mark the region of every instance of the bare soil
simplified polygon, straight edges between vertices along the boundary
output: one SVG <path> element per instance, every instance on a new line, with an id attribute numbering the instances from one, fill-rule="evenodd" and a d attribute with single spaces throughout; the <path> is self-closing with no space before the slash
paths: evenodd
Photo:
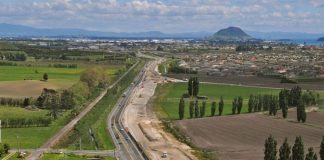
<path id="1" fill-rule="evenodd" d="M 298 85 L 304 89 L 315 90 L 319 90 L 324 91 L 324 83 L 323 81 L 311 82 L 301 82 L 297 84 L 284 83 L 280 83 L 280 79 L 273 78 L 269 78 L 254 76 L 230 76 L 222 77 L 216 76 L 198 75 L 200 79 L 200 81 L 205 82 L 217 83 L 234 84 L 240 85 L 257 86 L 265 87 L 280 88 L 289 88 L 289 89 L 297 85 Z M 166 76 L 173 78 L 180 79 L 182 79 L 181 80 L 189 77 L 193 75 L 179 74 L 170 74 Z"/>
<path id="2" fill-rule="evenodd" d="M 70 82 L 66 82 L 68 83 L 63 82 L 61 83 L 48 81 L 48 82 L 43 81 L 29 80 L 25 80 L 23 81 L 8 81 L 0 82 L 0 97 L 13 97 L 17 98 L 30 97 L 36 97 L 40 95 L 43 89 L 43 88 L 56 89 L 67 88 L 73 84 Z"/>
<path id="3" fill-rule="evenodd" d="M 308 119 L 306 124 L 297 123 L 294 116 L 294 111 L 291 111 L 288 120 L 277 117 L 270 117 L 261 113 L 237 115 L 196 119 L 177 121 L 176 124 L 180 129 L 184 133 L 191 138 L 192 141 L 197 147 L 216 151 L 217 157 L 221 160 L 259 160 L 263 159 L 264 145 L 265 140 L 270 134 L 274 136 L 277 141 L 277 147 L 278 151 L 283 142 L 285 137 L 288 138 L 290 145 L 293 145 L 296 136 L 302 136 L 304 141 L 305 149 L 305 154 L 308 147 L 314 147 L 318 154 L 321 139 L 324 134 L 324 114 L 317 112 L 307 113 Z"/>

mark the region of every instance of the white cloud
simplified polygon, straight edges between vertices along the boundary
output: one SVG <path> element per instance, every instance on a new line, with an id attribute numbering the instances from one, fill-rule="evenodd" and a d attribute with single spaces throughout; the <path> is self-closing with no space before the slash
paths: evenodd
<path id="1" fill-rule="evenodd" d="M 154 1 L 148 0 L 131 0 L 124 2 L 113 0 L 47 0 L 39 1 L 27 0 L 20 3 L 6 3 L 0 4 L 0 22 L 24 24 L 45 27 L 55 27 L 60 28 L 65 27 L 88 28 L 99 30 L 112 31 L 134 31 L 157 30 L 173 32 L 187 30 L 187 31 L 214 30 L 231 25 L 236 25 L 244 27 L 251 30 L 258 29 L 263 25 L 262 29 L 270 29 L 279 30 L 284 29 L 289 30 L 288 27 L 301 30 L 318 31 L 319 26 L 324 26 L 324 22 L 319 20 L 321 13 L 315 9 L 310 11 L 298 8 L 297 4 L 289 2 L 284 2 L 277 0 L 248 0 L 244 1 L 218 0 L 179 0 L 175 1 L 165 0 Z M 319 7 L 324 4 L 323 0 L 299 0 L 303 7 Z M 314 25 L 310 26 L 305 22 L 312 21 Z M 296 22 L 300 24 L 299 28 L 295 26 Z"/>
<path id="2" fill-rule="evenodd" d="M 310 3 L 316 7 L 324 7 L 324 0 L 308 0 Z"/>

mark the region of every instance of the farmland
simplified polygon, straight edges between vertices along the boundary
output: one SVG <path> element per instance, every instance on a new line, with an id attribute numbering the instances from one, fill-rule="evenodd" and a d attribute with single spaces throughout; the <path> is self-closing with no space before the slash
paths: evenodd
<path id="1" fill-rule="evenodd" d="M 80 75 L 86 68 L 59 68 L 39 66 L 34 67 L 14 66 L 0 66 L 0 97 L 35 97 L 39 96 L 43 88 L 60 89 L 66 89 L 70 87 L 75 83 L 79 81 Z M 106 71 L 107 75 L 112 79 L 117 72 L 117 71 L 121 66 L 114 65 L 116 66 L 107 66 Z M 49 80 L 45 82 L 40 80 L 42 79 L 44 73 L 47 73 L 49 76 Z"/>
<path id="2" fill-rule="evenodd" d="M 204 84 L 200 84 L 200 89 L 199 95 L 207 96 L 208 97 L 206 109 L 206 116 L 210 116 L 210 111 L 211 103 L 214 99 L 218 103 L 221 96 L 223 96 L 224 104 L 224 109 L 223 114 L 227 115 L 231 114 L 232 104 L 234 97 L 242 96 L 243 100 L 244 98 L 242 113 L 246 113 L 248 110 L 247 104 L 248 102 L 248 97 L 252 94 L 270 94 L 277 95 L 280 90 L 278 89 L 262 88 L 252 87 L 248 87 L 229 85 Z M 178 106 L 180 98 L 183 94 L 187 92 L 187 83 L 174 83 L 170 84 L 163 84 L 157 87 L 156 95 L 155 108 L 158 112 L 162 118 L 169 118 L 175 120 L 179 118 L 178 113 Z M 186 99 L 185 107 L 186 105 L 185 114 L 185 118 L 189 118 L 189 110 L 188 108 L 190 99 Z"/>
<path id="3" fill-rule="evenodd" d="M 219 159 L 231 159 L 235 160 L 256 159 L 263 159 L 264 143 L 265 140 L 271 133 L 277 141 L 279 147 L 283 142 L 286 137 L 292 146 L 296 136 L 302 136 L 304 141 L 305 148 L 313 147 L 318 154 L 321 139 L 324 133 L 323 124 L 319 125 L 317 124 L 324 115 L 324 114 L 315 112 L 308 113 L 309 121 L 305 124 L 296 123 L 294 116 L 297 112 L 291 112 L 288 116 L 288 120 L 271 117 L 258 113 L 240 115 L 195 119 L 189 120 L 177 121 L 176 124 L 181 131 L 191 138 L 191 142 L 198 147 L 214 151 Z"/>
<path id="4" fill-rule="evenodd" d="M 3 143 L 8 143 L 13 148 L 31 149 L 40 147 L 42 145 L 69 121 L 86 105 L 97 96 L 103 90 L 105 86 L 110 84 L 130 66 L 136 59 L 129 60 L 130 55 L 122 54 L 115 54 L 111 60 L 108 56 L 112 53 L 97 51 L 85 51 L 79 50 L 71 51 L 60 48 L 45 48 L 36 46 L 18 45 L 12 43 L 0 42 L 0 97 L 6 97 L 1 99 L 4 106 L 0 106 L 0 118 L 3 122 L 2 137 Z M 44 92 L 44 88 L 50 89 L 53 96 L 57 96 L 60 103 L 54 106 L 62 107 L 61 95 L 64 89 L 72 97 L 65 102 L 71 102 L 71 107 L 56 109 L 49 107 L 49 103 L 45 104 L 44 97 L 40 98 Z M 104 114 L 94 125 L 101 130 L 102 141 L 108 144 L 104 148 L 112 148 L 112 144 L 106 134 L 105 127 L 105 116 L 110 111 L 107 109 Z M 99 104 L 103 110 L 111 99 L 110 99 Z M 20 105 L 13 104 L 13 99 L 20 103 Z M 56 112 L 57 116 L 53 117 L 51 113 Z M 48 76 L 48 79 L 44 79 L 45 72 Z M 21 105 L 28 98 L 27 104 Z M 82 80 L 82 74 L 84 75 Z"/>
<path id="5" fill-rule="evenodd" d="M 208 97 L 207 102 L 205 118 L 189 119 L 189 104 L 190 98 L 185 98 L 185 120 L 179 120 L 178 109 L 180 97 L 187 92 L 187 83 L 168 83 L 159 85 L 155 94 L 155 109 L 160 118 L 165 119 L 174 120 L 175 125 L 185 137 L 190 137 L 189 143 L 198 148 L 210 151 L 215 154 L 217 158 L 222 159 L 244 160 L 247 159 L 263 159 L 264 141 L 270 134 L 274 136 L 280 146 L 284 138 L 288 138 L 290 144 L 293 144 L 296 136 L 302 136 L 304 140 L 305 148 L 313 146 L 318 153 L 320 143 L 324 130 L 323 120 L 324 114 L 321 112 L 311 112 L 307 113 L 307 121 L 305 124 L 297 123 L 296 112 L 295 107 L 289 110 L 287 119 L 282 119 L 281 111 L 278 111 L 278 115 L 273 117 L 268 116 L 268 112 L 251 113 L 247 115 L 248 109 L 248 99 L 250 94 L 267 94 L 278 95 L 279 89 L 251 87 L 235 85 L 211 84 L 201 83 L 199 89 L 199 95 Z M 224 98 L 224 107 L 223 116 L 210 117 L 211 101 L 216 100 L 218 103 L 220 95 Z M 242 112 L 247 114 L 236 115 L 232 115 L 232 99 L 241 95 L 244 99 Z M 322 99 L 324 95 L 323 92 L 319 92 Z"/>
<path id="6" fill-rule="evenodd" d="M 61 128 L 66 124 L 69 119 L 69 113 L 67 112 L 62 112 L 60 118 L 54 121 L 47 127 L 39 127 L 17 128 L 3 128 L 2 131 L 2 135 L 3 143 L 7 143 L 11 145 L 12 148 L 22 148 L 26 149 L 37 148 L 39 147 L 54 134 Z M 37 116 L 37 114 L 44 116 L 46 116 L 42 114 L 49 111 L 37 111 L 42 113 L 28 113 L 31 111 L 24 111 L 19 113 L 17 110 L 18 114 L 25 114 L 31 116 Z M 10 116 L 10 118 L 14 118 L 19 115 L 15 114 L 15 116 Z"/>
<path id="7" fill-rule="evenodd" d="M 34 118 L 41 117 L 45 116 L 48 112 L 49 111 L 37 109 L 27 109 L 16 107 L 14 107 L 0 106 L 0 119 L 4 120 L 3 121 L 8 118 L 22 117 L 27 118 Z"/>

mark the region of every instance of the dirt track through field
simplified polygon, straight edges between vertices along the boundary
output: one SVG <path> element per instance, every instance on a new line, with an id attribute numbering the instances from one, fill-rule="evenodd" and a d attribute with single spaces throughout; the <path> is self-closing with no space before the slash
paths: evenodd
<path id="1" fill-rule="evenodd" d="M 199 147 L 216 151 L 220 160 L 256 160 L 263 159 L 264 141 L 271 133 L 278 142 L 277 149 L 280 147 L 286 136 L 292 146 L 296 136 L 302 136 L 305 144 L 305 154 L 308 147 L 314 147 L 317 153 L 318 152 L 321 139 L 324 134 L 324 129 L 303 124 L 293 122 L 279 118 L 275 118 L 260 114 L 259 112 L 255 114 L 249 114 L 229 116 L 216 117 L 177 121 L 176 123 L 179 128 L 192 139 L 192 142 Z M 312 119 L 318 119 L 323 117 L 324 115 L 319 113 L 311 113 Z"/>

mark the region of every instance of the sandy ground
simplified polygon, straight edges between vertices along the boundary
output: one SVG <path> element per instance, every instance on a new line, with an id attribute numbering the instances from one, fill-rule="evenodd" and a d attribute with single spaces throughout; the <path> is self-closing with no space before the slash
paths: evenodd
<path id="1" fill-rule="evenodd" d="M 54 89 L 67 88 L 72 85 L 70 82 L 65 84 L 64 83 L 56 83 L 49 81 L 48 82 L 32 80 L 25 80 L 23 81 L 8 81 L 0 82 L 0 97 L 14 97 L 18 98 L 27 97 L 36 97 L 40 95 L 44 87 L 45 88 Z"/>
<path id="2" fill-rule="evenodd" d="M 162 159 L 177 160 L 181 160 L 196 159 L 191 153 L 190 147 L 177 141 L 173 136 L 168 133 L 164 132 L 162 128 L 161 123 L 158 119 L 154 114 L 151 108 L 147 105 L 149 100 L 154 94 L 157 83 L 155 82 L 162 82 L 164 79 L 160 77 L 156 71 L 157 60 L 149 64 L 149 69 L 146 73 L 146 77 L 142 84 L 136 89 L 132 96 L 130 104 L 126 108 L 124 113 L 123 122 L 128 131 L 133 135 L 136 140 L 144 149 L 149 158 L 156 160 Z M 168 154 L 167 158 L 163 158 L 160 156 L 164 153 Z"/>
<path id="3" fill-rule="evenodd" d="M 321 139 L 324 134 L 324 113 L 312 112 L 307 114 L 308 118 L 307 124 L 296 123 L 295 115 L 296 111 L 290 111 L 287 120 L 277 117 L 271 117 L 259 113 L 217 117 L 195 119 L 178 121 L 176 123 L 179 128 L 192 139 L 192 142 L 201 148 L 210 149 L 216 151 L 217 155 L 220 160 L 225 160 L 229 159 L 234 160 L 254 160 L 263 159 L 264 153 L 264 141 L 270 134 L 274 136 L 277 141 L 277 148 L 278 150 L 286 137 L 288 138 L 290 145 L 293 145 L 296 136 L 302 136 L 305 147 L 305 153 L 307 153 L 307 147 L 314 147 L 318 154 Z"/>

